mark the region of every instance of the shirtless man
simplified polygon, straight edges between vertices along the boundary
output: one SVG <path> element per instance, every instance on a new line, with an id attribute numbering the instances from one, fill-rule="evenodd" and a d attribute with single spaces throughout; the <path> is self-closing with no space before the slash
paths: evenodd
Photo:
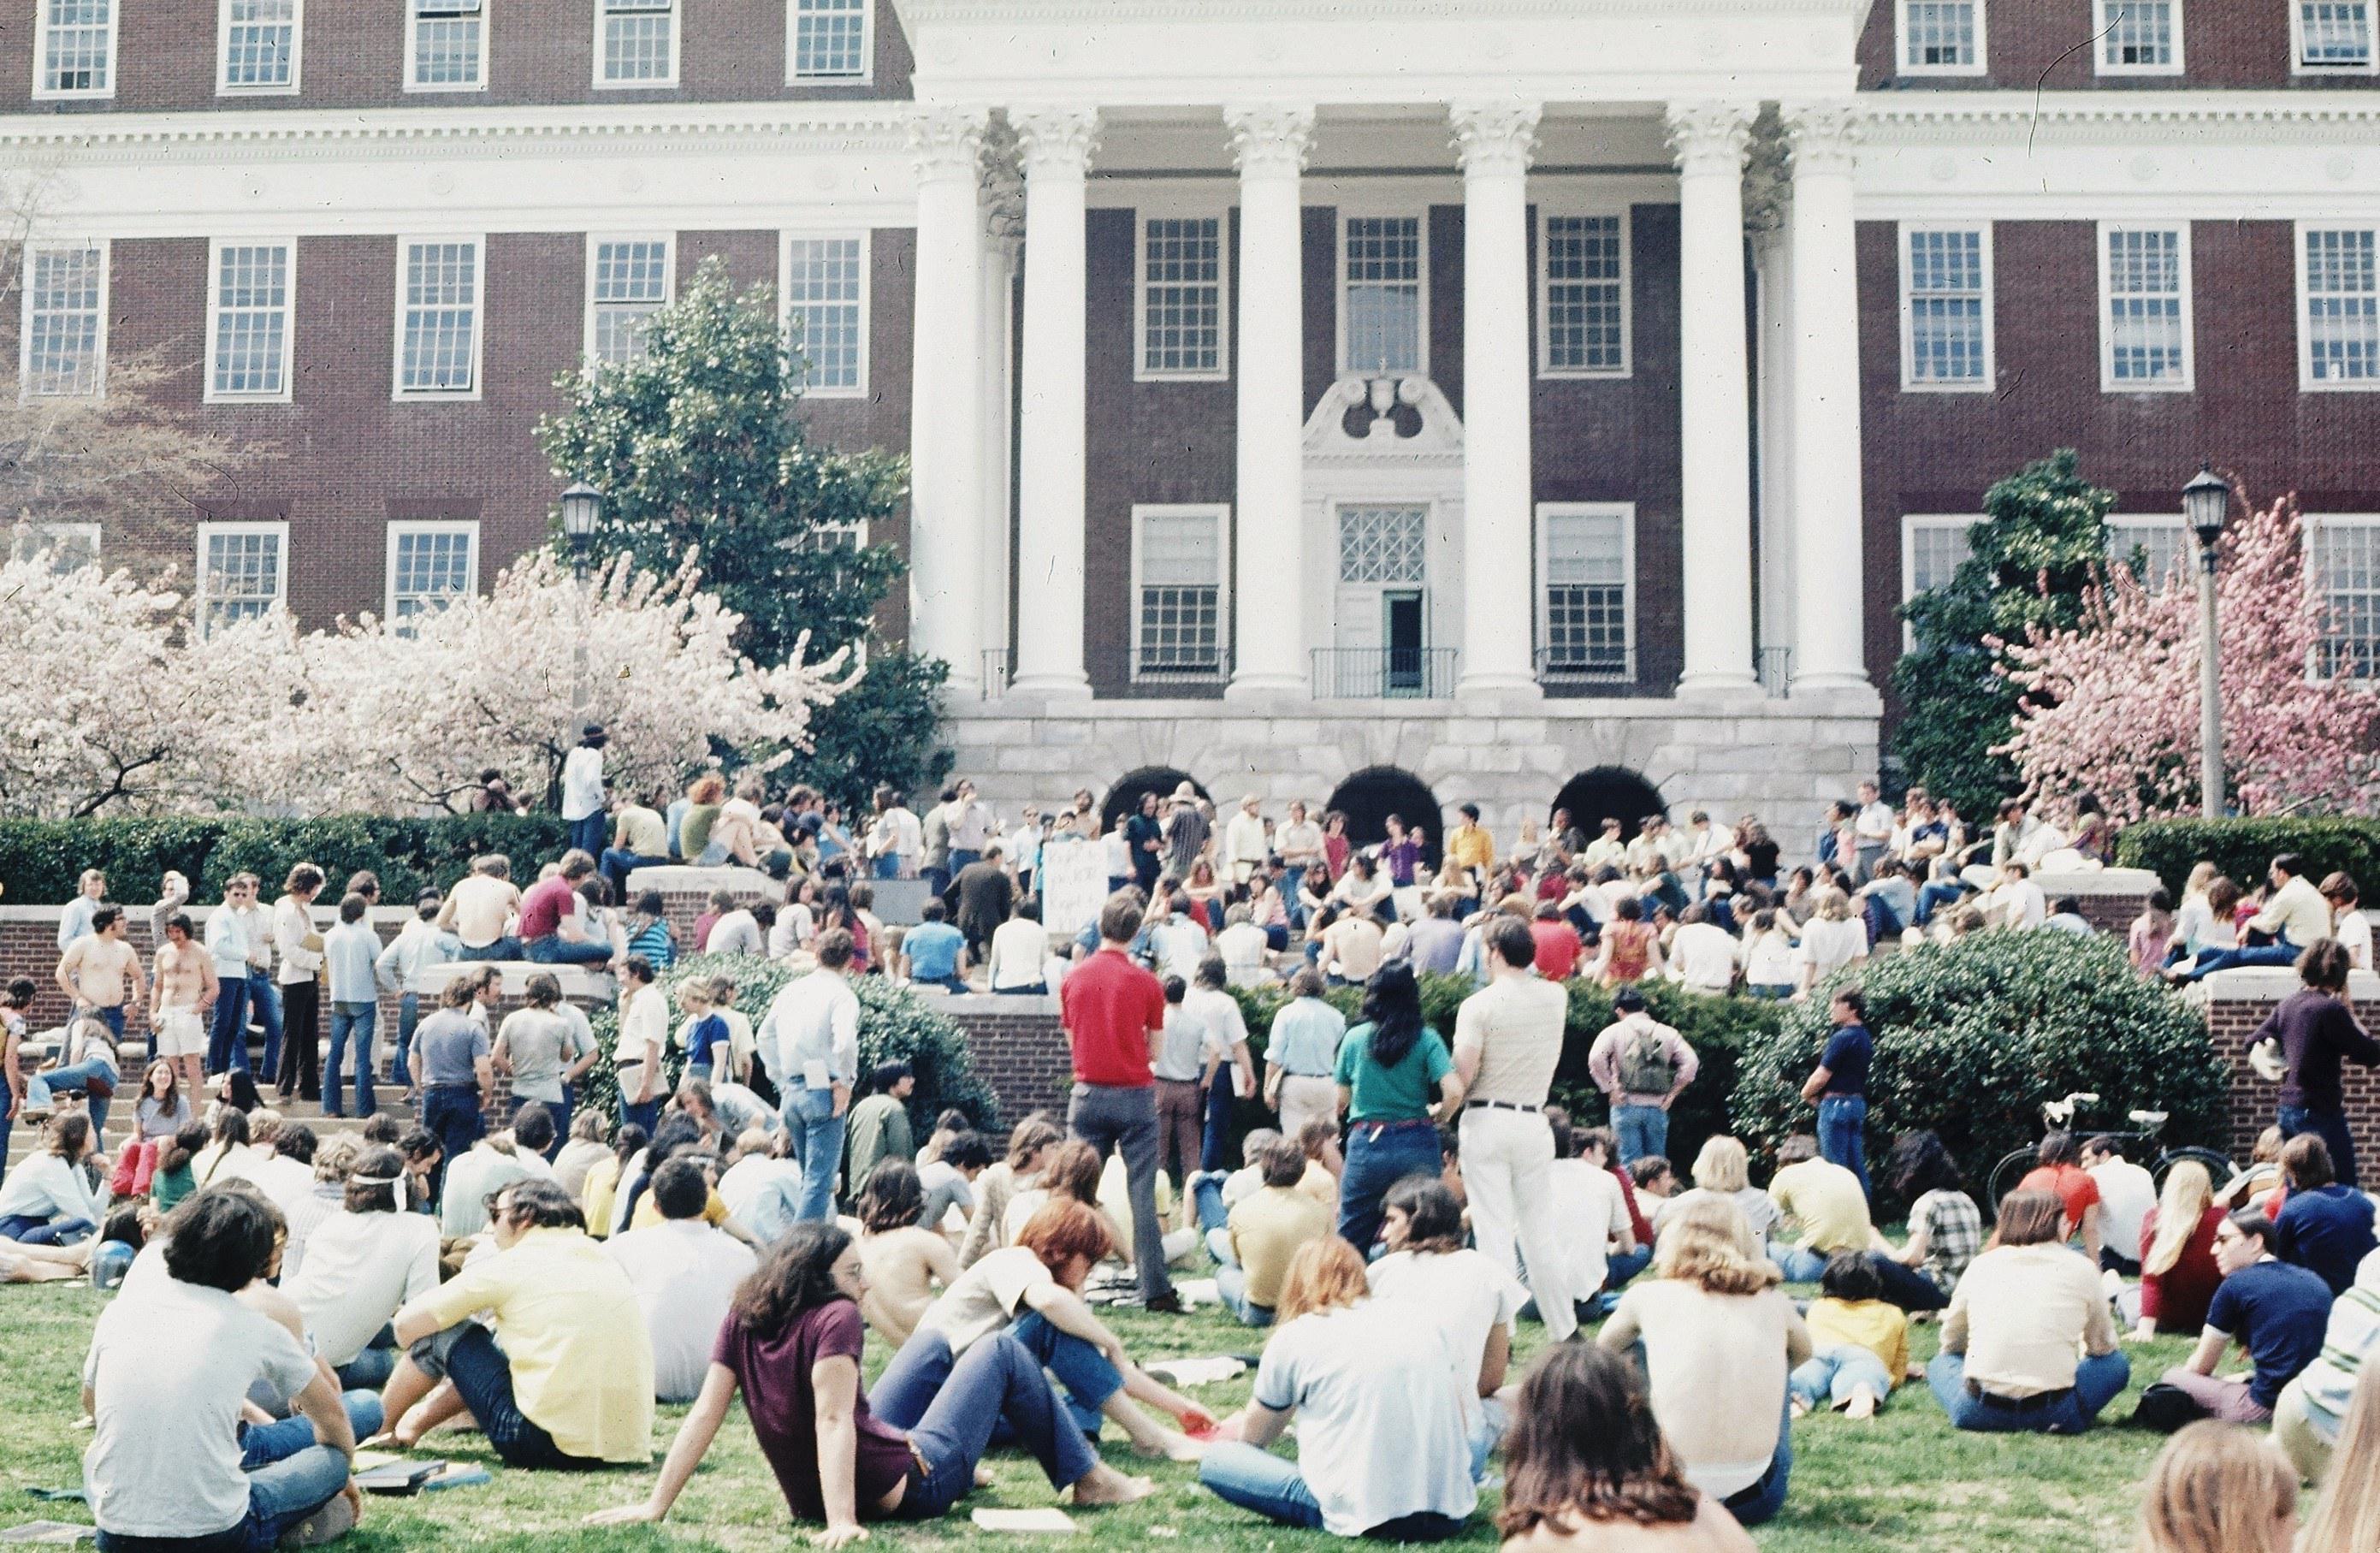
<path id="1" fill-rule="evenodd" d="M 522 957 L 521 942 L 508 928 L 519 910 L 521 895 L 510 878 L 510 859 L 497 853 L 473 858 L 470 873 L 449 892 L 434 926 L 455 932 L 462 947 L 457 958 L 467 961 L 513 960 Z"/>
<path id="2" fill-rule="evenodd" d="M 137 952 L 127 940 L 124 909 L 112 904 L 102 904 L 92 913 L 91 933 L 76 940 L 61 957 L 55 980 L 79 1011 L 89 1011 L 107 1025 L 118 1041 L 124 1036 L 127 1006 L 143 997 L 145 983 Z"/>
<path id="3" fill-rule="evenodd" d="M 188 916 L 176 912 L 164 921 L 164 942 L 155 955 L 150 1017 L 158 1057 L 170 1062 L 186 1094 L 201 1092 L 208 1035 L 208 1016 L 219 992 L 212 954 L 193 938 L 193 925 Z"/>

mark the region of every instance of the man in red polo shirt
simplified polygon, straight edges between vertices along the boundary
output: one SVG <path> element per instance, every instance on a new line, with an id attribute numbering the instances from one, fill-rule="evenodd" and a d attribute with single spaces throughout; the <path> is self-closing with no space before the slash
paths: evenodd
<path id="1" fill-rule="evenodd" d="M 1062 1020 L 1069 1037 L 1074 1074 L 1068 1125 L 1073 1135 L 1091 1144 L 1104 1159 L 1112 1148 L 1122 1150 L 1134 1224 L 1134 1259 L 1146 1309 L 1177 1313 L 1182 1307 L 1168 1276 L 1155 1192 L 1160 1157 L 1160 1129 L 1149 1044 L 1164 1025 L 1166 1005 L 1160 979 L 1132 961 L 1127 951 L 1142 925 L 1143 908 L 1135 894 L 1121 892 L 1107 900 L 1099 916 L 1100 947 L 1061 982 Z"/>

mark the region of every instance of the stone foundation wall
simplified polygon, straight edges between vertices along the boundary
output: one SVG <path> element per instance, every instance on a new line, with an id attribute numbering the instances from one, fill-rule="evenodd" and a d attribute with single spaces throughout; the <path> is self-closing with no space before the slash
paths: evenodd
<path id="1" fill-rule="evenodd" d="M 2250 1158 L 2257 1134 L 2277 1121 L 2278 1086 L 2260 1079 L 2247 1062 L 2247 1051 L 2254 1033 L 2277 1003 L 2301 987 L 2295 974 L 2284 966 L 2221 971 L 2204 979 L 2191 995 L 2205 1007 L 2214 1049 L 2230 1068 L 2231 1154 L 2240 1161 Z M 2380 1070 L 2350 1064 L 2345 1068 L 2343 1088 L 2348 1121 L 2367 1186 L 2380 1169 Z M 2380 1001 L 2380 976 L 2360 970 L 2350 978 L 2350 998 L 2358 1007 L 2368 1009 Z"/>

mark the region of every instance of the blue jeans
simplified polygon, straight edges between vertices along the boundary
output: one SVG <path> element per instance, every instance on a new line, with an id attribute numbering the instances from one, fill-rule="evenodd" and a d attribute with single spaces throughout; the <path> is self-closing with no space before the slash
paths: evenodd
<path id="1" fill-rule="evenodd" d="M 542 965 L 582 965 L 600 964 L 609 961 L 613 952 L 609 942 L 566 940 L 555 934 L 527 940 L 523 946 L 523 957 L 530 962 Z"/>
<path id="2" fill-rule="evenodd" d="M 1101 1425 L 1103 1405 L 1123 1387 L 1123 1377 L 1099 1351 L 1082 1339 L 1062 1332 L 1038 1314 L 1030 1312 L 1009 1327 L 1004 1336 L 1019 1345 L 1033 1364 L 1050 1372 L 1063 1390 L 1067 1412 L 1080 1436 L 1095 1436 Z M 897 1352 L 868 1392 L 871 1413 L 891 1427 L 918 1429 L 965 1358 L 953 1362 L 947 1339 L 937 1331 L 920 1331 Z"/>
<path id="3" fill-rule="evenodd" d="M 568 846 L 589 853 L 589 856 L 599 856 L 605 849 L 604 843 L 607 827 L 607 817 L 601 808 L 587 816 L 565 821 L 568 828 Z"/>
<path id="4" fill-rule="evenodd" d="M 342 1116 L 340 1097 L 343 1067 L 351 1037 L 354 1044 L 355 1115 L 364 1118 L 375 1111 L 373 1046 L 378 1004 L 368 1001 L 339 1001 L 333 1004 L 330 1026 L 330 1046 L 322 1086 L 322 1110 L 326 1116 Z"/>
<path id="5" fill-rule="evenodd" d="M 1272 1307 L 1257 1304 L 1247 1298 L 1245 1271 L 1234 1263 L 1226 1263 L 1218 1268 L 1216 1278 L 1220 1301 L 1244 1325 L 1253 1328 L 1268 1328 L 1274 1324 L 1275 1315 Z"/>
<path id="6" fill-rule="evenodd" d="M 1962 1354 L 1940 1353 L 1926 1367 L 1928 1384 L 1956 1428 L 1982 1432 L 2036 1432 L 2069 1434 L 2082 1432 L 2104 1407 L 2125 1389 L 2131 1376 L 2130 1361 L 2123 1353 L 2086 1356 L 2078 1363 L 2073 1388 L 2046 1405 L 2021 1408 L 1990 1395 L 1978 1396 L 1966 1390 Z"/>
<path id="7" fill-rule="evenodd" d="M 15 1104 L 13 1093 L 5 1083 L 0 1083 L 0 1182 L 5 1183 L 10 1140 L 14 1125 Z"/>
<path id="8" fill-rule="evenodd" d="M 423 1089 L 420 1115 L 421 1125 L 438 1138 L 443 1153 L 433 1183 L 433 1193 L 443 1181 L 444 1169 L 469 1148 L 485 1134 L 479 1090 L 473 1086 L 431 1085 Z"/>
<path id="9" fill-rule="evenodd" d="M 1396 1183 L 1415 1174 L 1438 1175 L 1443 1167 L 1437 1127 L 1425 1118 L 1387 1123 L 1357 1122 L 1349 1129 L 1339 1202 L 1336 1232 L 1362 1253 L 1368 1254 L 1378 1236 L 1382 1217 L 1381 1200 Z"/>
<path id="10" fill-rule="evenodd" d="M 1619 1162 L 1623 1166 L 1632 1164 L 1638 1159 L 1665 1154 L 1670 1118 L 1667 1110 L 1658 1107 L 1613 1103 L 1609 1112 L 1620 1152 Z"/>
<path id="11" fill-rule="evenodd" d="M 506 936 L 488 945 L 476 948 L 468 946 L 462 947 L 455 957 L 462 962 L 482 962 L 516 961 L 524 958 L 522 943 L 516 937 Z"/>
<path id="12" fill-rule="evenodd" d="M 1609 1291 L 1618 1291 L 1650 1265 L 1653 1252 L 1651 1246 L 1640 1246 L 1636 1250 L 1625 1253 L 1612 1253 L 1607 1259 L 1607 1278 L 1604 1288 Z"/>
<path id="13" fill-rule="evenodd" d="M 170 1548 L 181 1553 L 269 1553 L 283 1534 L 335 1497 L 348 1485 L 350 1464 L 336 1450 L 317 1443 L 310 1422 L 302 1418 L 247 1430 L 243 1438 L 243 1469 L 249 1482 L 249 1511 L 241 1523 L 212 1537 L 157 1538 L 115 1535 L 101 1529 L 96 1545 L 104 1553 L 159 1553 Z M 366 1397 L 373 1432 L 380 1426 L 378 1399 Z M 354 1394 L 346 1398 L 351 1422 L 359 1415 Z"/>
<path id="14" fill-rule="evenodd" d="M 1793 1370 L 1789 1379 L 1789 1392 L 1813 1410 L 1830 1404 L 1840 1406 L 1849 1402 L 1855 1389 L 1865 1385 L 1881 1403 L 1892 1389 L 1893 1378 L 1873 1351 L 1854 1344 L 1839 1344 L 1820 1352 Z"/>
<path id="15" fill-rule="evenodd" d="M 1830 1096 L 1822 1097 L 1817 1105 L 1817 1133 L 1821 1155 L 1826 1160 L 1850 1170 L 1859 1180 L 1864 1195 L 1873 1198 L 1864 1159 L 1864 1129 L 1869 1104 L 1864 1096 Z"/>
<path id="16" fill-rule="evenodd" d="M 410 991 L 400 993 L 398 1001 L 399 1024 L 396 1041 L 393 1049 L 391 1070 L 393 1082 L 410 1088 L 412 1081 L 407 1054 L 419 1018 L 419 994 Z"/>
<path id="17" fill-rule="evenodd" d="M 515 1395 L 509 1360 L 487 1329 L 468 1322 L 443 1355 L 445 1377 L 452 1381 L 490 1445 L 505 1463 L 514 1467 L 594 1468 L 606 1463 L 562 1452 L 547 1431 L 520 1411 Z"/>
<path id="18" fill-rule="evenodd" d="M 282 1005 L 279 992 L 269 976 L 263 973 L 253 973 L 247 979 L 247 1001 L 265 1033 L 261 1070 L 269 1082 L 278 1072 L 283 1036 Z M 238 1043 L 240 1057 L 238 1065 L 246 1068 L 244 1034 Z"/>
<path id="19" fill-rule="evenodd" d="M 1956 903 L 1965 892 L 1962 886 L 1955 880 L 1931 881 L 1920 885 L 1914 915 L 1915 924 L 1922 928 L 1929 923 L 1938 906 Z"/>
<path id="20" fill-rule="evenodd" d="M 2301 947 L 2280 940 L 2270 944 L 2249 946 L 2219 951 L 2198 956 L 2185 979 L 2193 982 L 2220 970 L 2246 966 L 2284 966 L 2292 965 L 2301 952 Z"/>
<path id="21" fill-rule="evenodd" d="M 2310 1132 L 2323 1138 L 2331 1156 L 2334 1178 L 2346 1185 L 2359 1185 L 2357 1164 L 2351 1134 L 2343 1112 L 2292 1106 L 2279 1107 L 2276 1122 L 2286 1137 Z"/>
<path id="22" fill-rule="evenodd" d="M 1236 1102 L 1230 1068 L 1225 1066 L 1219 1068 L 1208 1092 L 1207 1111 L 1201 1144 L 1201 1167 L 1208 1171 L 1221 1171 L 1227 1169 L 1225 1152 Z"/>
<path id="23" fill-rule="evenodd" d="M 1197 1226 L 1203 1235 L 1209 1235 L 1225 1228 L 1228 1215 L 1221 1199 L 1221 1187 L 1226 1176 L 1226 1171 L 1201 1171 L 1191 1174 L 1186 1184 L 1195 1211 Z"/>
<path id="24" fill-rule="evenodd" d="M 219 978 L 205 1065 L 206 1074 L 213 1075 L 235 1070 L 247 1071 L 249 1067 L 246 1037 L 249 1000 L 248 978 Z"/>
<path id="25" fill-rule="evenodd" d="M 1832 1254 L 1815 1250 L 1803 1245 L 1772 1246 L 1768 1254 L 1771 1261 L 1778 1266 L 1788 1282 L 1815 1282 L 1819 1280 Z"/>
<path id="26" fill-rule="evenodd" d="M 600 872 L 611 886 L 613 903 L 625 902 L 629 875 L 639 867 L 668 866 L 669 858 L 650 856 L 621 848 L 606 848 L 601 850 L 598 860 Z"/>
<path id="27" fill-rule="evenodd" d="M 1240 1441 L 1224 1441 L 1211 1446 L 1199 1464 L 1199 1481 L 1224 1502 L 1254 1511 L 1278 1523 L 1312 1530 L 1323 1527 L 1322 1511 L 1294 1462 Z M 1423 1511 L 1365 1529 L 1366 1537 L 1394 1542 L 1431 1542 L 1450 1539 L 1463 1531 L 1463 1521 Z"/>
<path id="28" fill-rule="evenodd" d="M 75 1217 L 66 1217 L 46 1220 L 34 1216 L 13 1215 L 0 1219 L 0 1241 L 29 1244 L 55 1245 L 71 1243 L 90 1234 L 96 1227 L 87 1220 Z"/>
<path id="29" fill-rule="evenodd" d="M 63 1091 L 82 1093 L 85 1097 L 96 1146 L 99 1134 L 103 1134 L 112 1103 L 112 1092 L 120 1079 L 116 1070 L 105 1062 L 94 1060 L 50 1070 L 36 1075 L 53 1093 Z M 108 1092 L 91 1087 L 95 1078 Z"/>
<path id="30" fill-rule="evenodd" d="M 830 1089 L 790 1088 L 784 1096 L 782 1114 L 789 1137 L 789 1156 L 798 1160 L 802 1170 L 802 1194 L 798 1219 L 823 1222 L 833 1218 L 835 1183 L 844 1146 L 846 1117 L 833 1114 L 833 1095 Z"/>
<path id="31" fill-rule="evenodd" d="M 657 1094 L 653 1098 L 638 1103 L 621 1098 L 618 1108 L 621 1125 L 638 1125 L 650 1135 L 658 1126 L 664 1098 Z"/>
<path id="32" fill-rule="evenodd" d="M 874 858 L 871 870 L 873 877 L 880 880 L 892 880 L 900 877 L 900 859 L 897 854 L 889 853 Z"/>
<path id="33" fill-rule="evenodd" d="M 268 1424 L 241 1426 L 238 1438 L 242 1448 L 242 1469 L 248 1472 L 281 1460 L 315 1442 L 313 1423 L 302 1415 L 295 1415 Z M 341 1400 L 352 1430 L 358 1441 L 381 1431 L 384 1416 L 380 1399 L 373 1391 L 358 1389 L 344 1389 Z"/>
<path id="34" fill-rule="evenodd" d="M 947 1343 L 924 1333 L 902 1351 L 926 1344 L 899 1400 L 905 1414 L 916 1413 L 905 1426 L 922 1470 L 894 1514 L 905 1520 L 935 1519 L 974 1488 L 975 1467 L 996 1438 L 1020 1445 L 1037 1459 L 1052 1486 L 1064 1487 L 1087 1476 L 1099 1462 L 1084 1432 L 1062 1404 L 1036 1355 L 1012 1333 L 997 1332 L 979 1340 L 953 1363 L 949 1359 Z M 884 1416 L 882 1379 L 870 1404 L 879 1416 Z M 917 1397 L 938 1371 L 939 1380 L 921 1407 Z"/>
<path id="35" fill-rule="evenodd" d="M 949 855 L 948 874 L 953 879 L 966 867 L 982 859 L 980 851 L 953 847 Z"/>

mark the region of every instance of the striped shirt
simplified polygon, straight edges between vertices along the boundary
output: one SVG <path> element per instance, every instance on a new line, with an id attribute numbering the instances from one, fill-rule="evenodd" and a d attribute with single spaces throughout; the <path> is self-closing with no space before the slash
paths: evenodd
<path id="1" fill-rule="evenodd" d="M 2311 1426 L 2325 1441 L 2336 1444 L 2363 1361 L 2380 1346 L 2380 1251 L 2367 1255 L 2358 1268 L 2354 1282 L 2334 1301 L 2320 1355 L 2301 1372 L 2298 1383 Z"/>

